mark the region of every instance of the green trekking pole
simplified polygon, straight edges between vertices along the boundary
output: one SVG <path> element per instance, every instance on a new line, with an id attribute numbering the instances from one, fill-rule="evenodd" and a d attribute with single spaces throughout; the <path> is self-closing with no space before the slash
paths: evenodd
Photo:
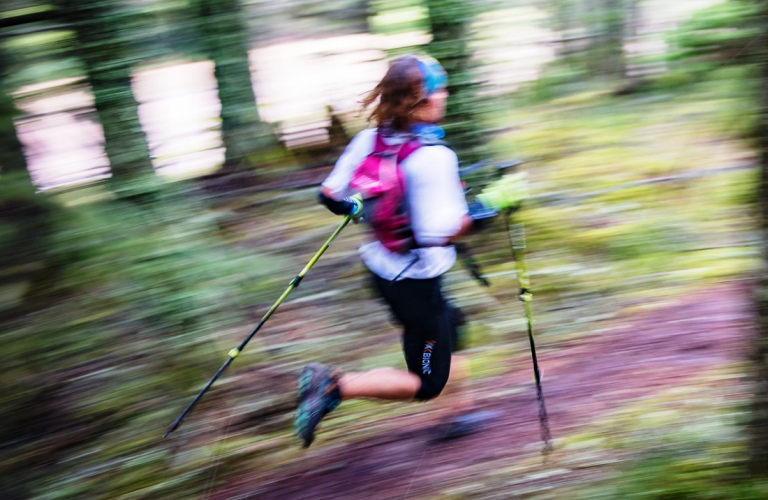
<path id="1" fill-rule="evenodd" d="M 192 401 L 176 419 L 172 422 L 163 436 L 164 439 L 179 426 L 182 421 L 219 377 L 229 366 L 245 347 L 248 343 L 275 311 L 293 289 L 297 288 L 306 274 L 319 259 L 338 235 L 349 223 L 353 219 L 353 215 L 348 215 L 334 232 L 308 263 L 294 279 L 290 282 L 288 287 L 263 317 L 257 325 L 239 345 L 229 351 L 227 360 L 223 364 Z"/>
<path id="2" fill-rule="evenodd" d="M 544 443 L 543 455 L 547 455 L 552 451 L 551 436 L 541 382 L 541 376 L 536 351 L 531 308 L 532 294 L 525 259 L 526 246 L 524 225 L 513 221 L 512 216 L 525 196 L 525 187 L 524 174 L 515 174 L 504 176 L 505 172 L 520 165 L 520 160 L 496 167 L 497 180 L 486 188 L 477 198 L 483 207 L 498 207 L 506 216 L 507 229 L 512 255 L 517 267 L 517 277 L 520 291 L 518 297 L 524 306 L 529 341 L 532 358 L 539 410 L 539 417 L 541 436 Z"/>
<path id="3" fill-rule="evenodd" d="M 507 230 L 510 241 L 510 245 L 513 257 L 516 263 L 518 280 L 520 292 L 518 298 L 524 305 L 530 347 L 532 358 L 539 410 L 539 417 L 541 436 L 544 443 L 543 455 L 547 455 L 552 451 L 551 436 L 541 382 L 541 376 L 536 353 L 531 307 L 532 294 L 530 290 L 530 283 L 525 262 L 526 243 L 523 223 L 514 223 L 512 219 L 512 210 L 506 211 L 507 219 Z"/>

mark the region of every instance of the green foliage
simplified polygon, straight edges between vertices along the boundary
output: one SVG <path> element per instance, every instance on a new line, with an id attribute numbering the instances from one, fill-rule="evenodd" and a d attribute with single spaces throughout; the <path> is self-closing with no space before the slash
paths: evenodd
<path id="1" fill-rule="evenodd" d="M 585 68 L 570 64 L 564 65 L 560 60 L 546 65 L 537 79 L 528 86 L 529 88 L 524 97 L 531 103 L 537 103 L 549 101 L 571 94 L 579 90 L 584 88 L 584 81 L 588 76 L 588 72 Z"/>
<path id="2" fill-rule="evenodd" d="M 371 2 L 374 12 L 369 22 L 374 33 L 393 34 L 417 31 L 418 32 L 429 32 L 429 13 L 427 8 L 422 1 L 417 0 L 393 2 L 393 1 L 376 0 Z"/>
<path id="3" fill-rule="evenodd" d="M 30 188 L 31 188 L 31 182 L 27 168 L 27 164 L 23 149 L 17 134 L 14 120 L 18 113 L 14 105 L 12 97 L 6 84 L 6 77 L 0 67 L 0 169 L 4 174 L 13 173 L 16 175 L 25 177 Z M 0 66 L 3 64 L 2 49 L 0 49 Z"/>
<path id="4" fill-rule="evenodd" d="M 646 458 L 638 463 L 633 463 L 625 475 L 619 478 L 620 486 L 617 493 L 617 498 L 644 500 L 760 500 L 765 498 L 766 489 L 752 483 L 747 479 L 738 475 L 738 471 L 734 469 L 725 469 L 717 464 L 712 464 L 705 460 L 698 460 L 682 454 L 681 458 L 676 459 L 662 456 Z"/>
<path id="5" fill-rule="evenodd" d="M 278 39 L 293 38 L 300 34 L 309 34 L 322 38 L 354 33 L 367 33 L 371 27 L 369 23 L 370 17 L 377 8 L 372 0 L 293 0 L 289 2 L 276 2 L 269 0 L 242 0 L 243 5 L 246 10 L 246 17 L 250 30 L 250 39 L 258 42 Z M 386 4 L 396 4 L 397 2 L 390 1 Z"/>
<path id="6" fill-rule="evenodd" d="M 768 484 L 749 477 L 743 470 L 744 452 L 743 444 L 737 439 L 738 429 L 736 419 L 744 417 L 743 411 L 732 413 L 734 409 L 723 410 L 684 426 L 674 424 L 674 412 L 660 410 L 657 415 L 648 415 L 649 407 L 637 408 L 631 423 L 623 422 L 634 429 L 629 437 L 613 441 L 611 446 L 621 449 L 628 455 L 611 479 L 589 489 L 589 494 L 580 494 L 577 498 L 603 499 L 664 500 L 757 500 L 765 498 L 768 491 Z M 609 420 L 605 423 L 607 435 L 612 432 L 611 426 L 620 424 Z M 619 421 L 630 419 L 629 413 L 624 416 L 615 416 Z"/>
<path id="7" fill-rule="evenodd" d="M 291 5 L 286 9 L 286 13 L 297 19 L 306 18 L 317 18 L 326 23 L 333 21 L 343 20 L 347 24 L 351 24 L 355 22 L 365 24 L 368 11 L 367 0 L 335 0 L 331 2 L 319 0 L 304 0 Z"/>
<path id="8" fill-rule="evenodd" d="M 758 40 L 760 29 L 758 24 L 760 3 L 745 0 L 730 0 L 695 12 L 689 19 L 667 35 L 669 50 L 665 58 L 669 67 L 667 71 L 654 77 L 649 88 L 664 90 L 695 86 L 711 89 L 712 94 L 727 95 L 735 100 L 735 105 L 723 106 L 720 112 L 730 116 L 728 129 L 736 131 L 737 135 L 747 138 L 754 134 L 756 114 L 752 112 L 759 86 L 755 65 L 760 48 Z"/>
<path id="9" fill-rule="evenodd" d="M 457 153 L 461 161 L 471 164 L 487 158 L 486 140 L 480 120 L 481 101 L 478 95 L 482 85 L 478 79 L 470 45 L 473 36 L 471 26 L 478 7 L 472 2 L 464 2 L 456 0 L 428 0 L 426 4 L 428 8 L 430 27 L 433 37 L 427 49 L 430 54 L 441 62 L 449 75 L 448 90 L 449 94 L 445 124 L 446 134 Z"/>
<path id="10" fill-rule="evenodd" d="M 43 212 L 37 210 L 40 229 L 31 233 L 36 237 L 25 243 L 21 227 L 30 235 L 30 219 L 17 218 L 0 226 L 0 248 L 7 252 L 24 248 L 25 252 L 3 266 L 5 276 L 28 286 L 23 302 L 5 310 L 2 384 L 3 388 L 0 434 L 11 452 L 0 463 L 5 476 L 15 475 L 22 486 L 15 486 L 38 498 L 70 498 L 86 491 L 89 498 L 113 498 L 133 492 L 134 498 L 181 498 L 197 487 L 192 480 L 206 471 L 205 456 L 172 459 L 169 447 L 157 442 L 164 429 L 202 379 L 201 373 L 213 371 L 219 358 L 211 354 L 227 349 L 216 341 L 224 331 L 243 324 L 244 305 L 262 298 L 264 271 L 274 265 L 268 259 L 246 255 L 221 241 L 214 220 L 196 200 L 199 194 L 183 186 L 151 180 L 133 188 L 154 200 L 146 205 L 109 199 L 75 207 L 50 205 L 44 198 L 28 199 L 27 205 L 50 206 Z M 118 471 L 120 477 L 101 493 L 98 485 Z M 38 467 L 47 460 L 56 460 L 57 466 Z M 5 197 L 21 206 L 23 199 Z"/>
<path id="11" fill-rule="evenodd" d="M 25 85 L 36 84 L 61 78 L 81 77 L 84 73 L 82 65 L 74 55 L 73 47 L 75 42 L 74 33 L 68 30 L 34 33 L 7 38 L 0 43 L 0 47 L 7 55 L 6 67 L 9 73 L 7 83 L 9 87 L 14 89 Z"/>
<path id="12" fill-rule="evenodd" d="M 626 70 L 626 64 L 623 45 L 626 37 L 631 31 L 632 16 L 637 4 L 636 0 L 602 0 L 595 2 L 580 0 L 551 0 L 545 4 L 550 8 L 551 24 L 559 36 L 558 53 L 559 64 L 566 68 L 576 68 L 580 72 L 585 72 L 585 77 L 593 78 L 624 79 Z"/>
<path id="13" fill-rule="evenodd" d="M 15 190 L 4 174 L 0 187 L 0 321 L 3 325 L 0 437 L 6 452 L 0 460 L 0 497 L 166 499 L 203 497 L 222 475 L 233 482 L 255 471 L 275 477 L 300 455 L 292 447 L 287 428 L 293 367 L 309 359 L 322 359 L 357 369 L 403 363 L 384 309 L 360 297 L 365 272 L 352 264 L 362 231 L 350 227 L 315 271 L 326 279 L 307 281 L 274 335 L 257 338 L 271 362 L 258 361 L 261 378 L 246 370 L 224 377 L 173 441 L 161 442 L 158 437 L 253 322 L 246 305 L 274 298 L 274 287 L 288 283 L 277 258 L 250 255 L 222 239 L 216 227 L 222 220 L 199 203 L 203 195 L 186 185 L 164 183 L 153 177 L 54 197 L 33 195 L 24 185 Z M 657 305 L 660 297 L 678 297 L 687 290 L 749 275 L 757 260 L 748 205 L 754 201 L 755 174 L 745 170 L 704 178 L 625 186 L 659 177 L 687 174 L 741 162 L 745 157 L 740 128 L 750 122 L 748 69 L 727 65 L 700 83 L 690 68 L 710 64 L 695 57 L 661 78 L 680 81 L 651 87 L 670 94 L 617 98 L 596 87 L 585 66 L 561 64 L 548 67 L 539 81 L 491 117 L 499 126 L 493 143 L 500 157 L 524 157 L 534 197 L 519 214 L 527 229 L 537 325 L 548 354 L 563 340 L 598 334 L 594 317 L 629 313 L 628 304 Z M 583 468 L 559 454 L 555 466 L 602 479 L 607 498 L 672 499 L 766 498 L 765 491 L 740 479 L 733 459 L 712 453 L 713 448 L 731 449 L 735 438 L 730 434 L 715 441 L 641 453 L 657 423 L 640 411 L 631 417 L 643 437 L 618 451 L 634 453 L 615 479 L 599 475 L 606 469 Z M 477 238 L 478 255 L 499 278 L 487 294 L 468 284 L 459 305 L 472 307 L 477 387 L 493 385 L 513 367 L 528 363 L 523 342 L 509 342 L 510 334 L 525 334 L 522 318 L 509 312 L 514 299 L 506 234 L 500 223 Z M 306 192 L 248 194 L 242 201 L 252 219 L 244 228 L 226 224 L 233 238 L 281 255 L 298 248 L 308 254 L 333 219 Z M 367 403 L 344 406 L 323 430 L 337 443 L 377 434 L 391 416 L 413 411 L 413 407 Z M 504 458 L 498 469 L 462 485 L 468 491 L 499 488 L 486 496 L 513 496 L 521 483 L 508 483 L 517 465 Z M 386 30 L 408 30 L 425 26 L 424 7 L 405 0 L 389 4 L 397 16 L 379 18 Z M 440 11 L 462 35 L 445 49 L 465 55 L 470 10 Z M 186 6 L 161 2 L 141 5 L 168 20 Z M 72 41 L 62 37 L 19 38 L 19 51 L 29 42 L 44 44 L 47 50 Z M 466 93 L 455 110 L 474 127 L 462 110 L 476 111 L 477 100 Z M 624 425 L 608 431 L 591 422 L 603 442 L 628 432 Z M 453 83 L 473 87 L 472 71 L 451 73 Z M 231 415 L 246 420 L 248 427 L 226 435 Z M 591 500 L 602 497 L 578 482 L 571 484 Z M 468 280 L 458 269 L 448 277 L 465 285 Z M 270 433 L 252 430 L 266 421 L 272 426 Z M 504 391 L 528 391 L 528 386 L 504 386 Z M 520 481 L 541 482 L 546 472 Z M 327 6 L 316 4 L 310 15 L 319 15 Z M 449 124 L 449 139 L 460 133 Z"/>
<path id="14" fill-rule="evenodd" d="M 768 491 L 768 485 L 749 478 L 743 471 L 742 466 L 744 449 L 733 445 L 734 426 L 724 429 L 722 423 L 700 422 L 693 427 L 704 428 L 709 432 L 697 434 L 684 428 L 671 429 L 662 434 L 661 444 L 643 451 L 623 466 L 611 489 L 618 498 L 645 500 L 759 500 L 765 498 Z M 660 435 L 654 435 L 654 440 L 659 439 Z"/>
<path id="15" fill-rule="evenodd" d="M 697 11 L 685 22 L 669 36 L 670 45 L 677 50 L 670 55 L 673 60 L 698 56 L 705 56 L 711 60 L 716 60 L 721 64 L 730 64 L 743 62 L 743 57 L 749 55 L 747 49 L 760 31 L 754 22 L 759 13 L 760 3 L 743 0 L 729 0 L 708 8 Z"/>
<path id="16" fill-rule="evenodd" d="M 526 224 L 532 254 L 530 263 L 537 292 L 565 296 L 598 294 L 637 297 L 643 289 L 659 291 L 668 285 L 685 286 L 736 276 L 755 268 L 757 260 L 755 249 L 747 242 L 743 248 L 721 248 L 723 241 L 748 238 L 742 231 L 749 226 L 745 209 L 755 188 L 756 172 L 732 172 L 710 177 L 683 179 L 687 174 L 751 161 L 741 153 L 746 146 L 741 138 L 751 119 L 749 71 L 743 67 L 727 67 L 713 73 L 719 77 L 662 92 L 658 89 L 640 96 L 618 97 L 574 76 L 571 80 L 546 91 L 551 94 L 537 98 L 543 87 L 532 86 L 511 100 L 509 108 L 497 111 L 510 131 L 496 138 L 492 144 L 500 158 L 518 157 L 528 160 L 522 168 L 529 174 L 534 201 L 526 203 L 520 216 Z M 669 177 L 670 182 L 648 182 Z M 553 330 L 566 327 L 553 323 Z"/>

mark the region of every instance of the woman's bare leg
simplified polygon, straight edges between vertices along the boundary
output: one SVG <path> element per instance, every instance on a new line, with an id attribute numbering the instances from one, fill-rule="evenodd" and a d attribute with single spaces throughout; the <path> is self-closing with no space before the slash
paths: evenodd
<path id="1" fill-rule="evenodd" d="M 453 354 L 451 360 L 451 368 L 448 382 L 440 397 L 440 413 L 447 418 L 459 416 L 472 410 L 473 404 L 472 394 L 470 388 L 470 366 L 469 357 L 464 354 Z"/>
<path id="2" fill-rule="evenodd" d="M 342 376 L 338 382 L 341 394 L 342 400 L 358 398 L 371 398 L 395 401 L 409 401 L 414 399 L 421 386 L 421 379 L 416 375 L 409 372 L 392 368 L 378 368 L 371 371 L 347 373 Z"/>

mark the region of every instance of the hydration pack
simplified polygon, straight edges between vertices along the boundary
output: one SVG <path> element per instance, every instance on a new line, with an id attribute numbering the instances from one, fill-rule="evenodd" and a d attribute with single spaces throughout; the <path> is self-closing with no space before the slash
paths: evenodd
<path id="1" fill-rule="evenodd" d="M 362 196 L 364 203 L 363 217 L 369 224 L 375 237 L 379 241 L 390 251 L 396 253 L 406 253 L 417 246 L 413 234 L 407 195 L 407 186 L 406 177 L 401 167 L 402 162 L 423 145 L 416 137 L 398 145 L 386 145 L 381 134 L 377 132 L 373 151 L 361 163 L 355 170 L 350 180 L 349 189 L 358 193 Z"/>

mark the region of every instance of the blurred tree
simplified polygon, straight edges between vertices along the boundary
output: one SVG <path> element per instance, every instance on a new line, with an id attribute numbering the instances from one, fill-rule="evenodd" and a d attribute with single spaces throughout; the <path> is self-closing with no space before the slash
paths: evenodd
<path id="1" fill-rule="evenodd" d="M 131 67 L 136 62 L 129 48 L 133 37 L 140 28 L 134 25 L 135 15 L 126 8 L 126 3 L 118 0 L 56 0 L 60 8 L 60 16 L 75 30 L 79 53 L 86 67 L 88 81 L 94 95 L 95 107 L 105 135 L 105 150 L 110 162 L 112 175 L 111 182 L 117 186 L 140 175 L 154 173 L 147 141 L 138 116 L 138 105 L 131 89 Z"/>
<path id="2" fill-rule="evenodd" d="M 602 0 L 599 5 L 601 13 L 601 35 L 593 48 L 594 52 L 591 60 L 595 62 L 595 68 L 599 74 L 623 78 L 626 73 L 626 65 L 623 46 L 625 35 L 625 26 L 629 13 L 630 2 L 626 0 Z"/>
<path id="3" fill-rule="evenodd" d="M 474 15 L 474 3 L 457 0 L 427 0 L 430 26 L 433 38 L 427 48 L 428 52 L 442 63 L 449 75 L 448 90 L 450 94 L 447 107 L 446 126 L 447 138 L 455 149 L 461 161 L 468 163 L 473 163 L 488 157 L 483 130 L 478 118 L 480 105 L 478 97 L 479 83 L 475 74 L 471 60 L 472 54 L 469 44 L 471 37 L 471 25 Z"/>
<path id="4" fill-rule="evenodd" d="M 759 30 L 754 21 L 759 18 L 759 3 L 752 0 L 730 0 L 725 2 L 697 11 L 668 36 L 668 42 L 673 48 L 670 58 L 679 60 L 697 58 L 699 62 L 709 62 L 710 64 L 698 64 L 698 68 L 714 69 L 726 64 L 735 65 L 753 62 L 753 53 L 750 49 L 759 35 Z"/>
<path id="5" fill-rule="evenodd" d="M 559 55 L 567 59 L 568 63 L 587 70 L 591 75 L 623 78 L 626 74 L 626 63 L 623 45 L 626 37 L 635 31 L 635 23 L 638 17 L 637 6 L 638 0 L 550 0 L 551 23 L 554 29 L 560 34 Z"/>
<path id="6" fill-rule="evenodd" d="M 571 49 L 571 44 L 579 40 L 581 36 L 582 20 L 579 10 L 584 0 L 550 0 L 549 7 L 551 12 L 550 17 L 551 25 L 555 32 L 559 34 L 559 38 L 558 53 L 562 56 L 567 56 Z"/>
<path id="7" fill-rule="evenodd" d="M 0 29 L 26 27 L 33 23 L 52 21 L 55 20 L 54 11 L 51 6 L 32 1 L 4 0 L 2 4 L 3 9 L 0 12 Z"/>
<path id="8" fill-rule="evenodd" d="M 750 441 L 751 447 L 750 459 L 752 472 L 759 477 L 768 478 L 768 0 L 760 0 L 761 10 L 757 18 L 762 29 L 759 37 L 755 39 L 758 57 L 760 98 L 758 102 L 760 117 L 758 128 L 758 150 L 761 166 L 761 174 L 759 190 L 759 204 L 761 219 L 763 267 L 757 289 L 756 299 L 757 311 L 757 336 L 754 357 L 756 364 L 756 373 Z"/>
<path id="9" fill-rule="evenodd" d="M 0 173 L 4 175 L 11 174 L 24 180 L 30 189 L 34 189 L 31 178 L 27 169 L 27 164 L 22 145 L 18 138 L 14 122 L 16 111 L 11 94 L 5 84 L 5 70 L 8 66 L 4 58 L 4 53 L 0 49 Z"/>
<path id="10" fill-rule="evenodd" d="M 124 200 L 104 198 L 69 206 L 46 194 L 20 195 L 12 182 L 0 181 L 0 319 L 3 343 L 0 353 L 0 384 L 4 392 L 0 413 L 0 500 L 31 499 L 200 498 L 199 482 L 209 469 L 203 460 L 172 461 L 167 441 L 160 443 L 159 435 L 211 367 L 212 336 L 246 322 L 244 305 L 264 299 L 264 292 L 271 290 L 267 273 L 279 261 L 244 252 L 223 240 L 213 219 L 205 216 L 196 188 L 184 182 L 166 182 L 162 176 L 147 176 L 135 183 L 144 184 L 143 192 L 155 192 L 151 208 Z"/>
<path id="11" fill-rule="evenodd" d="M 244 165 L 256 165 L 279 147 L 276 135 L 269 125 L 261 121 L 258 111 L 251 76 L 248 51 L 249 47 L 249 37 L 244 21 L 245 15 L 239 0 L 191 0 L 191 4 L 197 19 L 200 41 L 206 56 L 213 60 L 218 87 L 218 94 L 221 105 L 221 129 L 225 152 L 224 171 L 230 171 Z"/>

